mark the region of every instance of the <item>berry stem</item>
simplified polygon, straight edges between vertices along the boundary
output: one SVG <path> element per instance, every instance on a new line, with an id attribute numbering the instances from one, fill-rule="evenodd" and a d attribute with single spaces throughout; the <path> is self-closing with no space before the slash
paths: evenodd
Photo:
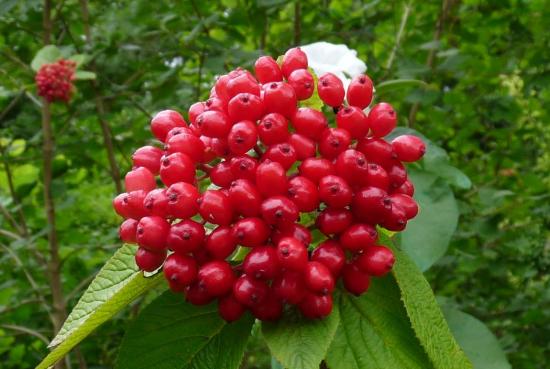
<path id="1" fill-rule="evenodd" d="M 259 158 L 261 158 L 263 156 L 263 152 L 261 148 L 260 149 L 259 145 L 255 145 L 254 147 L 254 151 Z"/>
<path id="2" fill-rule="evenodd" d="M 212 166 L 207 164 L 202 164 L 202 163 L 198 165 L 198 169 L 202 170 L 204 172 L 208 175 L 213 168 Z"/>

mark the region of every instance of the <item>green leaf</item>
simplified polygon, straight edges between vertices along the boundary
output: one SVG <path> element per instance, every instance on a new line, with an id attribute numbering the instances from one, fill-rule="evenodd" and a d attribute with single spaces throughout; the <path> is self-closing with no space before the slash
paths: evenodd
<path id="1" fill-rule="evenodd" d="M 76 63 L 76 67 L 78 68 L 85 64 L 89 61 L 90 57 L 89 55 L 85 54 L 77 54 L 70 56 L 68 59 L 75 62 Z"/>
<path id="2" fill-rule="evenodd" d="M 407 228 L 399 236 L 401 246 L 414 261 L 422 271 L 426 270 L 445 254 L 452 236 L 456 229 L 458 223 L 459 211 L 453 192 L 445 181 L 431 173 L 410 168 L 408 176 L 415 185 L 415 192 L 414 197 L 419 205 L 419 215 L 408 223 Z"/>
<path id="3" fill-rule="evenodd" d="M 70 350 L 87 336 L 96 328 L 125 307 L 143 293 L 159 284 L 163 278 L 161 272 L 150 278 L 145 278 L 135 264 L 134 257 L 136 246 L 124 245 L 114 255 L 101 269 L 75 307 L 69 316 L 58 334 L 51 343 L 49 347 L 55 347 L 51 353 L 38 365 L 36 369 L 43 369 L 47 368 L 59 360 Z"/>
<path id="4" fill-rule="evenodd" d="M 421 344 L 431 361 L 435 369 L 471 369 L 472 365 L 456 341 L 452 334 L 427 280 L 406 253 L 392 246 L 397 259 L 392 271 L 401 292 L 401 297 L 412 326 Z M 391 245 L 391 241 L 382 235 L 383 243 Z"/>
<path id="5" fill-rule="evenodd" d="M 346 292 L 338 294 L 336 307 L 340 313 L 340 323 L 334 339 L 327 355 L 327 364 L 330 369 L 380 369 L 384 368 L 415 369 L 428 369 L 432 367 L 428 358 L 416 338 L 400 299 L 400 293 L 395 281 L 390 275 L 384 278 L 373 278 L 368 292 L 357 298 Z"/>
<path id="6" fill-rule="evenodd" d="M 295 310 L 288 310 L 282 319 L 276 322 L 266 322 L 262 323 L 262 332 L 265 340 L 272 354 L 275 358 L 284 368 L 293 369 L 318 369 L 320 363 L 324 358 L 336 332 L 339 320 L 339 311 L 334 308 L 332 313 L 324 319 L 318 320 L 313 320 L 305 319 Z"/>
<path id="7" fill-rule="evenodd" d="M 380 83 L 375 86 L 376 92 L 378 94 L 383 94 L 396 89 L 402 89 L 408 87 L 427 86 L 426 82 L 420 80 L 412 79 L 397 79 L 395 80 L 391 80 L 385 81 Z"/>
<path id="8" fill-rule="evenodd" d="M 61 50 L 54 45 L 47 45 L 38 51 L 31 63 L 31 67 L 34 71 L 38 71 L 43 64 L 53 63 L 61 58 L 62 56 Z"/>
<path id="9" fill-rule="evenodd" d="M 167 291 L 146 307 L 138 317 L 127 330 L 121 345 L 115 368 L 120 369 L 139 369 L 143 368 L 168 369 L 235 369 L 239 367 L 243 354 L 253 323 L 253 318 L 248 314 L 242 317 L 239 321 L 229 324 L 225 323 L 219 316 L 216 305 L 196 306 L 185 302 L 182 295 Z"/>
<path id="10" fill-rule="evenodd" d="M 92 72 L 88 71 L 78 70 L 75 73 L 75 79 L 78 80 L 95 80 L 96 78 L 96 74 Z"/>
<path id="11" fill-rule="evenodd" d="M 472 363 L 475 369 L 511 369 L 511 366 L 507 360 L 505 354 L 499 344 L 497 339 L 485 324 L 474 317 L 468 314 L 449 306 L 443 305 L 442 309 L 445 317 L 454 336 Z"/>

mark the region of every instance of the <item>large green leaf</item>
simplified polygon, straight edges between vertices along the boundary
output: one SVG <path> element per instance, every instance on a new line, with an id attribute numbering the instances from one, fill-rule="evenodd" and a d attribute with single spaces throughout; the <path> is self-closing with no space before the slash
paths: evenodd
<path id="1" fill-rule="evenodd" d="M 429 172 L 414 170 L 410 168 L 409 175 L 415 186 L 415 198 L 419 205 L 420 210 L 418 216 L 408 223 L 406 230 L 399 235 L 402 248 L 407 252 L 421 270 L 426 270 L 445 254 L 452 236 L 457 228 L 459 213 L 458 207 L 452 191 L 448 184 L 442 179 Z"/>
<path id="2" fill-rule="evenodd" d="M 510 369 L 511 367 L 497 339 L 487 327 L 486 325 L 474 317 L 468 314 L 449 306 L 444 305 L 442 309 L 445 317 L 454 336 L 472 363 L 475 369 Z"/>
<path id="3" fill-rule="evenodd" d="M 253 318 L 247 314 L 238 321 L 230 324 L 225 323 L 218 315 L 217 306 L 213 304 L 206 306 L 195 306 L 185 302 L 182 295 L 167 291 L 146 307 L 128 329 L 121 345 L 116 365 L 116 369 L 139 369 L 143 368 L 168 369 L 235 369 L 239 367 L 243 354 L 253 323 Z"/>
<path id="4" fill-rule="evenodd" d="M 135 265 L 134 257 L 136 246 L 125 245 L 104 265 L 70 314 L 60 331 L 51 343 L 49 347 L 55 347 L 51 353 L 38 365 L 36 369 L 43 369 L 47 368 L 59 360 L 70 350 L 87 336 L 96 328 L 125 307 L 143 293 L 157 285 L 162 281 L 162 273 L 146 279 Z"/>
<path id="5" fill-rule="evenodd" d="M 471 369 L 472 365 L 454 338 L 441 311 L 429 284 L 415 264 L 405 252 L 393 247 L 396 257 L 396 262 L 392 271 L 401 292 L 401 297 L 412 326 L 421 344 L 431 361 L 435 369 Z M 391 242 L 386 239 L 384 242 L 390 246 Z"/>
<path id="6" fill-rule="evenodd" d="M 339 311 L 335 308 L 331 314 L 326 318 L 321 320 L 310 320 L 306 319 L 294 310 L 289 310 L 280 321 L 269 323 L 262 323 L 262 332 L 266 342 L 272 354 L 275 358 L 284 368 L 293 369 L 318 369 L 320 363 L 325 356 L 337 329 L 339 320 Z"/>
<path id="7" fill-rule="evenodd" d="M 373 279 L 370 287 L 367 293 L 359 297 L 355 297 L 346 292 L 338 294 L 338 302 L 336 306 L 340 313 L 340 323 L 334 339 L 327 355 L 327 361 L 329 368 L 334 369 L 428 369 L 433 367 L 416 337 L 400 299 L 399 290 L 393 278 L 389 277 Z"/>
<path id="8" fill-rule="evenodd" d="M 38 71 L 43 64 L 53 63 L 61 58 L 62 54 L 61 50 L 54 45 L 47 45 L 40 49 L 37 53 L 33 59 L 31 63 L 31 67 L 34 71 Z"/>

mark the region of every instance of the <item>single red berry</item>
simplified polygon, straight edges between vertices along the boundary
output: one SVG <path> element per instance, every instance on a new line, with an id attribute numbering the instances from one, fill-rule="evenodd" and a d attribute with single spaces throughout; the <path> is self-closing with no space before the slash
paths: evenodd
<path id="1" fill-rule="evenodd" d="M 198 206 L 197 201 L 199 197 L 199 193 L 196 187 L 188 183 L 182 182 L 171 184 L 171 186 L 166 190 L 166 195 L 168 199 L 168 213 L 176 218 L 186 219 L 191 217 L 198 213 Z"/>
<path id="2" fill-rule="evenodd" d="M 186 255 L 170 254 L 165 262 L 163 269 L 164 275 L 169 284 L 171 290 L 175 292 L 183 292 L 187 286 L 188 286 L 196 279 L 198 270 L 197 264 L 194 258 Z"/>
<path id="3" fill-rule="evenodd" d="M 367 117 L 361 109 L 357 107 L 353 106 L 349 106 L 339 110 L 336 116 L 337 127 L 343 129 L 350 133 L 351 138 L 356 139 L 361 139 L 366 136 L 369 130 L 368 120 Z"/>
<path id="4" fill-rule="evenodd" d="M 206 111 L 211 111 L 215 110 L 220 112 L 227 113 L 227 106 L 226 102 L 222 99 L 218 97 L 210 97 L 209 99 L 204 102 L 205 110 Z"/>
<path id="5" fill-rule="evenodd" d="M 196 173 L 195 170 L 195 165 L 192 159 L 188 155 L 177 152 L 163 157 L 161 160 L 160 177 L 163 183 L 168 186 L 178 182 L 194 183 Z"/>
<path id="6" fill-rule="evenodd" d="M 279 274 L 280 269 L 277 252 L 275 248 L 270 246 L 257 246 L 249 253 L 248 253 L 243 262 L 244 272 L 248 275 L 257 279 L 271 280 Z"/>
<path id="7" fill-rule="evenodd" d="M 166 241 L 168 248 L 179 254 L 187 254 L 199 248 L 203 244 L 205 237 L 205 231 L 203 225 L 192 220 L 183 220 L 172 225 Z"/>
<path id="8" fill-rule="evenodd" d="M 383 167 L 377 164 L 373 163 L 369 163 L 367 169 L 367 176 L 361 180 L 361 185 L 368 186 L 377 187 L 386 191 L 390 190 L 389 189 L 390 183 L 389 177 L 387 173 Z"/>
<path id="9" fill-rule="evenodd" d="M 257 81 L 252 75 L 247 72 L 242 74 L 231 79 L 227 83 L 227 90 L 229 101 L 234 97 L 241 93 L 246 93 L 258 96 L 260 96 L 260 87 Z"/>
<path id="10" fill-rule="evenodd" d="M 228 295 L 220 298 L 218 302 L 218 310 L 220 315 L 224 320 L 228 322 L 232 322 L 237 320 L 246 312 L 246 307 L 239 303 L 232 294 Z"/>
<path id="11" fill-rule="evenodd" d="M 412 197 L 414 195 L 414 191 L 415 191 L 413 183 L 408 180 L 406 180 L 400 187 L 392 189 L 392 193 L 401 193 Z"/>
<path id="12" fill-rule="evenodd" d="M 272 82 L 263 86 L 263 93 L 262 100 L 263 100 L 266 113 L 278 113 L 288 118 L 292 116 L 296 110 L 297 100 L 294 90 L 289 84 L 282 82 Z"/>
<path id="13" fill-rule="evenodd" d="M 261 120 L 257 128 L 259 137 L 262 142 L 263 143 L 268 146 L 284 142 L 288 139 L 289 135 L 288 128 L 288 123 L 286 119 L 283 115 L 276 113 L 271 113 L 264 116 Z"/>
<path id="14" fill-rule="evenodd" d="M 202 265 L 199 269 L 197 279 L 199 287 L 205 290 L 208 295 L 215 297 L 219 297 L 225 295 L 231 291 L 235 280 L 234 274 L 230 264 L 227 261 L 215 260 Z"/>
<path id="15" fill-rule="evenodd" d="M 296 238 L 292 237 L 283 237 L 277 245 L 277 255 L 280 265 L 284 268 L 288 270 L 292 270 L 299 271 L 303 270 L 306 266 L 308 259 L 307 246 L 304 245 L 303 242 Z"/>
<path id="16" fill-rule="evenodd" d="M 234 154 L 238 155 L 242 155 L 246 153 L 253 148 L 256 144 L 258 136 L 256 126 L 252 121 L 248 120 L 244 120 L 237 123 L 232 126 L 227 139 L 228 144 L 230 151 Z"/>
<path id="17" fill-rule="evenodd" d="M 288 83 L 294 88 L 298 100 L 305 100 L 310 98 L 313 94 L 315 87 L 314 79 L 310 72 L 306 69 L 297 69 L 292 72 L 288 77 Z"/>
<path id="18" fill-rule="evenodd" d="M 202 140 L 198 137 L 191 133 L 182 132 L 171 137 L 166 141 L 166 150 L 168 154 L 172 154 L 177 152 L 182 153 L 187 155 L 195 162 L 202 162 L 204 159 L 205 146 Z"/>
<path id="19" fill-rule="evenodd" d="M 407 219 L 411 219 L 415 217 L 418 213 L 418 205 L 414 199 L 410 196 L 405 194 L 398 193 L 394 193 L 389 196 L 392 202 L 392 209 L 394 205 L 402 208 L 406 215 Z"/>
<path id="20" fill-rule="evenodd" d="M 257 304 L 251 308 L 251 310 L 255 318 L 264 321 L 273 321 L 277 320 L 282 316 L 283 310 L 283 304 L 276 296 L 272 294 L 268 294 L 267 298 L 261 303 Z"/>
<path id="21" fill-rule="evenodd" d="M 359 257 L 357 260 L 357 266 L 364 272 L 374 276 L 382 276 L 388 273 L 393 266 L 395 260 L 393 252 L 387 247 L 377 245 L 373 245 L 365 250 Z"/>
<path id="22" fill-rule="evenodd" d="M 296 153 L 296 159 L 302 161 L 308 158 L 314 157 L 316 154 L 316 147 L 315 142 L 311 139 L 303 135 L 296 133 L 292 133 L 288 139 L 288 143 L 293 146 Z"/>
<path id="23" fill-rule="evenodd" d="M 231 127 L 231 122 L 229 117 L 225 113 L 220 111 L 213 110 L 211 111 L 206 111 L 199 115 L 196 120 L 196 124 L 199 128 L 202 134 L 209 137 L 224 138 L 228 134 Z"/>
<path id="24" fill-rule="evenodd" d="M 385 102 L 381 102 L 373 106 L 369 113 L 368 118 L 368 125 L 374 137 L 383 137 L 390 133 L 396 126 L 397 122 L 397 115 L 395 111 L 391 105 Z"/>
<path id="25" fill-rule="evenodd" d="M 121 225 L 119 229 L 119 236 L 121 240 L 125 243 L 130 243 L 132 244 L 137 243 L 136 235 L 137 229 L 138 221 L 134 219 L 126 219 Z"/>
<path id="26" fill-rule="evenodd" d="M 345 209 L 336 209 L 326 208 L 318 215 L 317 219 L 316 224 L 320 231 L 326 235 L 340 234 L 344 231 L 351 225 L 353 218 L 352 214 L 349 210 Z"/>
<path id="27" fill-rule="evenodd" d="M 273 162 L 277 162 L 281 164 L 286 171 L 296 162 L 297 158 L 296 152 L 294 148 L 291 144 L 284 142 L 286 143 L 280 143 L 269 147 L 264 154 L 262 158 Z"/>
<path id="28" fill-rule="evenodd" d="M 261 206 L 261 213 L 262 217 L 268 224 L 279 228 L 291 225 L 293 223 L 298 219 L 299 213 L 297 206 L 289 198 L 282 196 L 273 196 L 264 200 Z"/>
<path id="29" fill-rule="evenodd" d="M 244 179 L 237 179 L 230 184 L 229 191 L 229 197 L 235 211 L 241 215 L 247 217 L 257 216 L 260 212 L 260 208 L 262 200 L 261 194 L 255 184 L 248 180 Z"/>
<path id="30" fill-rule="evenodd" d="M 148 212 L 144 205 L 144 201 L 147 194 L 145 191 L 138 190 L 140 191 L 133 191 L 122 195 L 122 204 L 123 212 L 127 214 L 127 218 L 138 219 L 148 215 Z"/>
<path id="31" fill-rule="evenodd" d="M 333 304 L 332 296 L 330 294 L 326 295 L 318 295 L 311 292 L 306 292 L 302 300 L 298 306 L 301 312 L 306 318 L 313 319 L 319 319 L 323 318 L 327 316 L 331 313 Z"/>
<path id="32" fill-rule="evenodd" d="M 170 228 L 170 224 L 163 218 L 156 216 L 152 216 L 148 217 L 143 217 L 138 223 L 136 235 L 136 239 L 139 246 L 154 252 L 160 252 L 166 249 L 166 241 Z"/>
<path id="33" fill-rule="evenodd" d="M 307 289 L 313 292 L 325 295 L 331 293 L 334 288 L 335 282 L 330 269 L 323 264 L 315 261 L 311 261 L 306 264 L 304 271 L 304 281 Z"/>
<path id="34" fill-rule="evenodd" d="M 240 121 L 247 120 L 255 122 L 263 115 L 264 107 L 263 102 L 259 96 L 248 93 L 239 93 L 230 100 L 227 107 L 228 111 L 229 118 L 234 122 Z"/>
<path id="35" fill-rule="evenodd" d="M 366 292 L 370 285 L 370 278 L 368 274 L 359 269 L 356 263 L 349 263 L 344 266 L 342 273 L 342 278 L 345 289 L 349 292 L 356 296 L 358 296 Z"/>
<path id="36" fill-rule="evenodd" d="M 337 175 L 341 177 L 351 186 L 359 185 L 363 183 L 368 175 L 368 164 L 364 155 L 358 151 L 353 149 L 349 149 L 339 154 L 335 161 L 334 167 Z"/>
<path id="37" fill-rule="evenodd" d="M 155 115 L 151 121 L 151 130 L 153 134 L 156 138 L 162 142 L 165 142 L 166 136 L 170 130 L 176 127 L 188 127 L 184 120 L 182 116 L 178 112 L 171 110 L 165 110 L 159 112 Z"/>
<path id="38" fill-rule="evenodd" d="M 332 159 L 336 158 L 339 154 L 345 151 L 349 146 L 351 142 L 351 137 L 348 131 L 344 129 L 338 128 L 327 128 L 323 133 L 319 142 L 319 151 L 322 156 L 327 159 Z"/>
<path id="39" fill-rule="evenodd" d="M 270 230 L 267 224 L 262 219 L 254 217 L 240 219 L 233 225 L 232 230 L 233 237 L 237 242 L 239 244 L 246 247 L 256 247 L 266 243 L 270 234 Z"/>
<path id="40" fill-rule="evenodd" d="M 235 178 L 231 169 L 231 165 L 229 161 L 222 161 L 214 166 L 208 173 L 212 183 L 220 187 L 226 188 L 230 186 L 235 179 Z"/>
<path id="41" fill-rule="evenodd" d="M 290 270 L 286 270 L 281 274 L 273 280 L 272 287 L 273 292 L 277 297 L 285 302 L 292 304 L 298 304 L 302 299 L 306 291 L 304 282 L 301 273 L 294 271 Z"/>
<path id="42" fill-rule="evenodd" d="M 265 301 L 269 293 L 269 287 L 264 281 L 256 279 L 250 276 L 243 274 L 236 280 L 233 286 L 233 295 L 238 302 L 248 307 L 252 307 L 262 303 L 264 301 Z"/>
<path id="43" fill-rule="evenodd" d="M 400 231 L 405 230 L 408 218 L 406 213 L 404 209 L 396 203 L 392 201 L 392 205 L 390 213 L 385 217 L 381 223 L 383 227 L 391 231 Z"/>
<path id="44" fill-rule="evenodd" d="M 391 144 L 394 151 L 400 161 L 409 162 L 413 162 L 419 160 L 423 156 L 426 151 L 426 147 L 423 141 L 419 138 L 415 136 L 411 135 L 401 135 L 392 140 Z"/>
<path id="45" fill-rule="evenodd" d="M 258 190 L 265 197 L 280 195 L 286 195 L 288 188 L 288 180 L 286 176 L 286 172 L 284 168 L 280 163 L 272 161 L 265 161 L 258 166 L 255 179 Z"/>
<path id="46" fill-rule="evenodd" d="M 214 300 L 214 297 L 208 294 L 209 293 L 196 282 L 195 282 L 189 286 L 185 290 L 185 294 L 186 300 L 190 303 L 194 305 L 206 305 L 210 303 Z"/>
<path id="47" fill-rule="evenodd" d="M 326 266 L 331 272 L 334 278 L 338 278 L 346 260 L 346 256 L 340 244 L 336 241 L 329 239 L 319 244 L 319 245 L 313 252 L 311 258 L 312 261 L 318 262 Z"/>
<path id="48" fill-rule="evenodd" d="M 312 158 L 314 157 L 305 159 L 299 166 L 298 170 L 301 175 L 311 180 L 312 182 L 317 183 L 325 176 L 335 174 L 335 169 L 333 165 L 329 160 L 321 158 Z"/>
<path id="49" fill-rule="evenodd" d="M 301 176 L 296 176 L 289 180 L 288 197 L 295 203 L 298 208 L 299 212 L 310 212 L 318 208 L 319 204 L 319 196 L 318 192 L 317 187 L 312 181 L 305 177 Z"/>
<path id="50" fill-rule="evenodd" d="M 227 85 L 230 79 L 234 77 L 235 77 L 234 72 L 236 72 L 237 71 L 233 71 L 228 74 L 224 75 L 218 77 L 214 86 L 214 89 L 218 98 L 222 99 L 224 101 L 228 102 L 230 99 L 228 95 L 227 89 Z"/>
<path id="51" fill-rule="evenodd" d="M 258 58 L 254 65 L 255 73 L 257 78 L 260 83 L 265 84 L 271 82 L 277 82 L 282 81 L 283 77 L 279 66 L 275 60 L 270 56 L 263 56 Z"/>
<path id="52" fill-rule="evenodd" d="M 188 113 L 188 118 L 191 125 L 195 125 L 196 119 L 201 113 L 205 111 L 206 108 L 204 102 L 196 102 L 190 106 Z"/>
<path id="53" fill-rule="evenodd" d="M 368 161 L 385 167 L 389 165 L 395 157 L 392 146 L 382 138 L 366 137 L 366 138 L 359 140 L 356 149 L 364 154 Z"/>
<path id="54" fill-rule="evenodd" d="M 133 167 L 146 167 L 149 171 L 155 175 L 159 175 L 160 165 L 160 160 L 163 154 L 162 150 L 156 147 L 152 146 L 143 146 L 135 151 L 132 156 Z"/>
<path id="55" fill-rule="evenodd" d="M 340 235 L 340 243 L 342 247 L 352 252 L 357 252 L 363 250 L 368 247 L 374 245 L 378 238 L 378 234 L 376 230 L 373 226 L 366 224 L 354 224 L 345 231 Z"/>
<path id="56" fill-rule="evenodd" d="M 351 80 L 350 84 L 347 89 L 347 100 L 349 105 L 357 107 L 361 109 L 365 109 L 371 103 L 373 95 L 373 81 L 366 75 L 362 74 L 356 76 Z"/>
<path id="57" fill-rule="evenodd" d="M 256 171 L 258 164 L 257 160 L 247 155 L 243 155 L 241 156 L 234 157 L 230 159 L 231 171 L 235 179 L 246 179 L 251 181 L 255 181 L 256 177 Z"/>
<path id="58" fill-rule="evenodd" d="M 296 132 L 309 138 L 316 141 L 320 139 L 323 132 L 328 126 L 328 122 L 324 114 L 320 111 L 310 108 L 306 107 L 302 107 L 297 110 L 291 118 L 292 124 L 296 130 Z"/>
<path id="59" fill-rule="evenodd" d="M 317 87 L 319 96 L 324 103 L 332 107 L 336 108 L 341 106 L 343 102 L 345 93 L 344 87 L 342 81 L 335 75 L 331 73 L 326 73 L 319 78 L 318 86 Z"/>
<path id="60" fill-rule="evenodd" d="M 394 159 L 389 166 L 385 167 L 390 181 L 390 187 L 394 189 L 400 187 L 407 179 L 407 174 L 406 169 L 402 163 L 398 159 Z"/>
<path id="61" fill-rule="evenodd" d="M 215 259 L 222 260 L 226 259 L 229 256 L 235 251 L 237 245 L 237 241 L 233 235 L 232 228 L 225 226 L 219 226 L 211 232 L 206 238 L 204 246 L 205 249 L 208 253 L 208 255 Z"/>
<path id="62" fill-rule="evenodd" d="M 276 229 L 272 232 L 271 236 L 271 240 L 274 245 L 278 245 L 279 242 L 285 237 L 290 237 L 298 239 L 307 248 L 312 241 L 312 237 L 311 233 L 307 228 L 300 224 L 296 223 L 292 225 L 281 230 Z"/>
<path id="63" fill-rule="evenodd" d="M 199 213 L 203 219 L 210 223 L 221 225 L 228 225 L 232 222 L 234 214 L 233 208 L 228 196 L 223 192 L 219 190 L 208 190 L 198 199 L 199 207 Z"/>
<path id="64" fill-rule="evenodd" d="M 351 203 L 353 195 L 352 189 L 344 179 L 339 176 L 329 175 L 322 178 L 319 182 L 319 198 L 328 206 L 332 208 L 343 208 L 347 206 Z"/>
<path id="65" fill-rule="evenodd" d="M 298 47 L 289 49 L 284 55 L 281 68 L 283 75 L 288 79 L 293 71 L 300 69 L 307 69 L 308 65 L 308 59 L 306 54 Z"/>
<path id="66" fill-rule="evenodd" d="M 136 264 L 140 270 L 147 272 L 152 272 L 161 267 L 165 260 L 167 252 L 163 250 L 159 252 L 152 252 L 147 249 L 139 247 L 135 255 L 135 260 Z"/>
<path id="67" fill-rule="evenodd" d="M 155 176 L 147 168 L 143 167 L 139 167 L 127 173 L 125 177 L 125 187 L 127 192 L 142 190 L 148 192 L 156 188 L 156 183 Z"/>
<path id="68" fill-rule="evenodd" d="M 210 149 L 219 157 L 223 157 L 221 158 L 227 157 L 230 153 L 229 147 L 228 146 L 227 139 L 223 138 L 211 138 L 210 143 Z"/>
<path id="69" fill-rule="evenodd" d="M 366 187 L 355 193 L 352 203 L 352 210 L 355 217 L 360 221 L 370 224 L 380 224 L 391 212 L 391 200 L 386 191 L 376 187 Z"/>

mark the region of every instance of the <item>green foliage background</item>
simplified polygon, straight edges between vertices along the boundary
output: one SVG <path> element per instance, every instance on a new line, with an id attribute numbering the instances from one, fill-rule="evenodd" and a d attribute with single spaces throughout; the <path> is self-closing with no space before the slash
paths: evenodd
<path id="1" fill-rule="evenodd" d="M 417 129 L 448 152 L 452 164 L 466 173 L 474 185 L 469 189 L 453 188 L 459 203 L 460 221 L 447 253 L 425 273 L 445 306 L 455 306 L 485 322 L 497 337 L 514 369 L 544 369 L 550 355 L 550 194 L 550 32 L 550 1 L 541 0 L 350 1 L 312 1 L 290 2 L 274 0 L 172 1 L 125 0 L 89 3 L 92 46 L 85 44 L 81 1 L 61 0 L 53 3 L 53 40 L 67 54 L 89 54 L 97 71 L 97 91 L 89 81 L 79 81 L 75 97 L 69 105 L 53 105 L 55 148 L 53 192 L 56 201 L 63 288 L 69 308 L 73 306 L 96 271 L 119 246 L 116 231 L 119 221 L 109 206 L 115 191 L 96 111 L 96 98 L 105 102 L 107 122 L 113 134 L 117 162 L 123 173 L 130 168 L 130 153 L 151 140 L 147 123 L 153 112 L 169 107 L 185 112 L 191 103 L 207 96 L 213 77 L 239 65 L 250 68 L 256 57 L 264 53 L 277 56 L 293 45 L 321 40 L 345 44 L 358 51 L 375 83 L 396 78 L 419 79 L 429 83 L 420 89 L 413 86 L 385 90 L 384 96 L 400 112 L 400 125 Z M 0 169 L 0 202 L 5 210 L 0 219 L 0 368 L 33 368 L 45 354 L 47 341 L 53 337 L 49 316 L 51 295 L 43 259 L 48 255 L 42 186 L 41 117 L 30 62 L 42 45 L 42 0 L 5 0 L 0 3 Z M 152 296 L 147 296 L 133 306 L 130 313 L 119 315 L 80 345 L 80 352 L 70 356 L 74 367 L 83 358 L 90 368 L 112 368 L 126 323 Z M 249 345 L 243 368 L 268 368 L 272 359 L 256 337 Z M 20 224 L 24 218 L 30 237 L 19 237 L 9 218 Z"/>

